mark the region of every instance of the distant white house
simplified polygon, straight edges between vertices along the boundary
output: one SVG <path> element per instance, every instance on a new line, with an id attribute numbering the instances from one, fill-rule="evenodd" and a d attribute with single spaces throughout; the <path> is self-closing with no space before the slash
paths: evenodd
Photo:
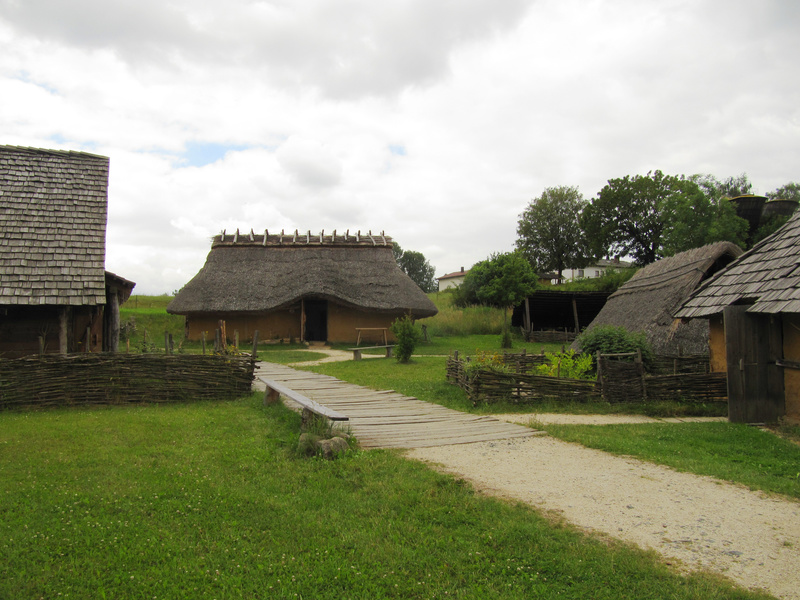
<path id="1" fill-rule="evenodd" d="M 593 278 L 601 277 L 610 269 L 618 269 L 627 268 L 632 266 L 632 262 L 616 259 L 601 259 L 581 269 L 564 269 L 562 273 L 562 281 L 572 281 L 576 279 Z"/>
<path id="2" fill-rule="evenodd" d="M 469 270 L 465 270 L 463 266 L 459 271 L 454 272 L 442 276 L 436 279 L 439 283 L 439 292 L 450 288 L 453 288 L 463 283 L 465 277 Z"/>

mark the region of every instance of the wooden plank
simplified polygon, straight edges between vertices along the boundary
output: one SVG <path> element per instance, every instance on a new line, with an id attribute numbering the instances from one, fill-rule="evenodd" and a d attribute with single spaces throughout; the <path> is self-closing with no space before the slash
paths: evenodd
<path id="1" fill-rule="evenodd" d="M 400 448 L 425 447 L 534 436 L 541 433 L 524 426 L 500 421 L 490 416 L 464 413 L 426 402 L 389 390 L 375 390 L 307 372 L 299 372 L 281 364 L 259 369 L 259 375 L 263 376 L 265 372 L 271 372 L 276 381 L 282 381 L 284 386 L 296 391 L 300 390 L 313 401 L 332 410 L 342 411 L 348 415 L 350 430 L 364 448 Z"/>
<path id="2" fill-rule="evenodd" d="M 273 390 L 284 396 L 291 399 L 311 411 L 319 415 L 324 416 L 332 420 L 341 421 L 346 421 L 350 419 L 347 416 L 337 412 L 275 381 L 259 377 L 259 378 L 266 386 L 268 391 Z"/>

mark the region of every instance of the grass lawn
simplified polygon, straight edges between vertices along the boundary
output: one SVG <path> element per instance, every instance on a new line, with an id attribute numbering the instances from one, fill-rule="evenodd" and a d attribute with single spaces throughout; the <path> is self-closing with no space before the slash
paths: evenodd
<path id="1" fill-rule="evenodd" d="M 633 456 L 680 470 L 740 483 L 754 489 L 781 494 L 800 500 L 800 446 L 769 432 L 741 424 L 715 422 L 711 423 L 644 424 L 590 426 L 536 425 L 555 437 L 616 454 Z"/>
<path id="2" fill-rule="evenodd" d="M 551 523 L 526 506 L 476 495 L 469 485 L 388 451 L 351 452 L 338 461 L 301 458 L 295 454 L 300 417 L 281 406 L 262 407 L 258 393 L 234 402 L 0 413 L 0 598 L 391 598 L 463 598 L 722 599 L 767 597 L 734 588 L 717 577 L 675 574 L 653 555 Z"/>

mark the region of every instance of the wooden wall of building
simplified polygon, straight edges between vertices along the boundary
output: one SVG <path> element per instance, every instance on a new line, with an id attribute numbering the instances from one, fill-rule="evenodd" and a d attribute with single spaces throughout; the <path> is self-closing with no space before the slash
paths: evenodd
<path id="1" fill-rule="evenodd" d="M 784 368 L 784 385 L 786 418 L 800 424 L 800 370 L 791 368 Z M 800 364 L 800 315 L 794 314 L 783 315 L 783 341 L 784 359 Z"/>
<path id="2" fill-rule="evenodd" d="M 4 308 L 0 318 L 0 357 L 11 358 L 39 354 L 43 349 L 45 353 L 59 353 L 61 349 L 60 329 L 61 325 L 61 312 L 67 310 L 67 332 L 66 351 L 70 353 L 79 352 L 86 352 L 87 329 L 89 329 L 89 352 L 101 352 L 103 348 L 103 307 L 40 307 L 17 306 Z M 40 337 L 43 339 L 44 347 L 41 346 Z"/>
<path id="3" fill-rule="evenodd" d="M 727 359 L 725 345 L 724 322 L 722 314 L 712 316 L 709 320 L 709 344 L 710 366 L 711 372 L 727 372 Z"/>
<path id="4" fill-rule="evenodd" d="M 295 308 L 274 311 L 264 314 L 249 314 L 223 313 L 211 315 L 191 315 L 186 317 L 186 335 L 189 340 L 200 341 L 205 330 L 207 342 L 212 343 L 214 339 L 219 320 L 225 320 L 228 340 L 232 343 L 238 330 L 240 343 L 251 342 L 255 331 L 259 331 L 259 340 L 263 342 L 280 339 L 287 340 L 293 339 L 299 341 L 301 337 L 301 308 L 298 304 Z M 329 302 L 327 309 L 327 341 L 333 343 L 355 343 L 357 338 L 356 328 L 387 328 L 387 336 L 390 342 L 395 339 L 388 329 L 393 321 L 403 314 L 389 314 L 358 310 Z M 362 344 L 378 343 L 378 333 L 365 333 L 362 337 Z"/>

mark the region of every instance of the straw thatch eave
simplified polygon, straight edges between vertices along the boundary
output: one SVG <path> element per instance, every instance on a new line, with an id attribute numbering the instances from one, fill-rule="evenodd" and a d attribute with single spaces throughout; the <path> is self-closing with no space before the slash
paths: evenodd
<path id="1" fill-rule="evenodd" d="M 391 244 L 375 246 L 329 245 L 265 246 L 250 243 L 241 245 L 214 245 L 203 268 L 176 296 L 166 310 L 171 313 L 188 315 L 232 313 L 264 313 L 295 305 L 305 298 L 320 298 L 356 309 L 385 313 L 410 312 L 416 318 L 432 316 L 437 312 L 435 306 L 413 281 L 398 268 L 392 253 Z"/>
<path id="2" fill-rule="evenodd" d="M 674 314 L 700 283 L 721 269 L 743 253 L 734 243 L 720 242 L 681 253 L 658 261 L 641 269 L 630 280 L 611 296 L 589 328 L 604 325 L 622 326 L 633 332 L 644 331 L 654 350 L 659 353 L 701 353 L 707 351 L 708 335 L 708 323 L 704 321 L 682 323 L 676 320 Z"/>

